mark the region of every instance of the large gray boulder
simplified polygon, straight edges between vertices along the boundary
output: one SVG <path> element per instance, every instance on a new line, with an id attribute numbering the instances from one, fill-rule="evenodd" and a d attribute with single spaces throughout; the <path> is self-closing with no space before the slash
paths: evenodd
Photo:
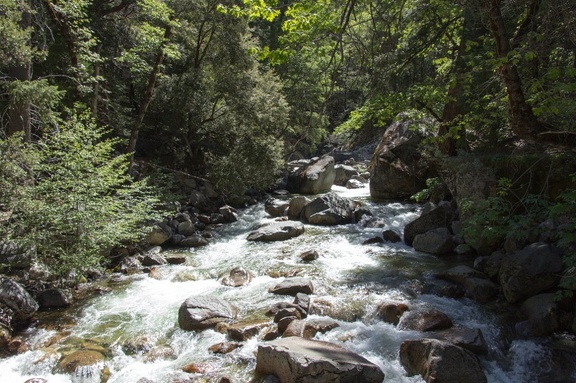
<path id="1" fill-rule="evenodd" d="M 501 263 L 499 273 L 499 279 L 504 295 L 508 302 L 515 303 L 521 300 L 548 290 L 554 287 L 558 284 L 563 266 L 560 248 L 559 249 L 547 243 L 539 242 L 530 245 L 519 251 L 504 258 Z"/>
<path id="2" fill-rule="evenodd" d="M 250 241 L 264 242 L 281 241 L 296 237 L 304 233 L 305 229 L 303 223 L 292 221 L 282 221 L 280 222 L 275 222 L 261 227 L 249 233 L 247 240 Z"/>
<path id="3" fill-rule="evenodd" d="M 415 237 L 419 234 L 423 234 L 431 230 L 438 228 L 450 228 L 452 222 L 455 214 L 449 203 L 441 203 L 436 207 L 429 211 L 423 213 L 420 217 L 409 223 L 404 227 L 404 240 L 407 245 L 412 246 Z"/>
<path id="4" fill-rule="evenodd" d="M 290 204 L 290 201 L 280 199 L 276 198 L 270 198 L 265 201 L 265 211 L 269 214 L 274 217 L 280 217 L 286 215 L 288 208 Z"/>
<path id="5" fill-rule="evenodd" d="M 316 225 L 326 225 L 326 226 L 350 223 L 354 221 L 355 217 L 354 213 L 358 205 L 358 203 L 350 199 L 339 196 L 334 193 L 329 193 L 315 199 L 304 208 L 304 217 L 308 223 Z"/>
<path id="6" fill-rule="evenodd" d="M 363 357 L 334 344 L 318 341 L 314 341 L 298 337 L 288 337 L 262 344 L 258 347 L 256 368 L 256 372 L 262 375 L 275 375 L 283 383 L 381 383 L 384 379 L 384 375 L 380 368 Z"/>
<path id="7" fill-rule="evenodd" d="M 480 365 L 476 356 L 469 351 L 448 342 L 432 339 L 405 340 L 400 347 L 400 360 L 408 375 L 408 376 L 419 375 L 428 383 L 486 383 L 487 379 Z"/>
<path id="8" fill-rule="evenodd" d="M 318 194 L 330 191 L 335 179 L 334 158 L 330 156 L 325 156 L 312 163 L 298 168 L 289 174 L 287 186 L 288 190 L 293 193 L 306 194 Z"/>
<path id="9" fill-rule="evenodd" d="M 288 218 L 292 220 L 300 220 L 304 209 L 311 201 L 310 199 L 304 196 L 296 196 L 291 198 L 289 203 L 288 214 Z"/>
<path id="10" fill-rule="evenodd" d="M 180 328 L 187 331 L 202 330 L 214 327 L 217 324 L 223 322 L 230 322 L 234 317 L 234 312 L 232 307 L 229 303 L 218 297 L 214 296 L 191 296 L 183 302 L 179 309 L 178 316 L 178 321 Z"/>
<path id="11" fill-rule="evenodd" d="M 414 249 L 423 252 L 436 255 L 442 255 L 453 252 L 454 246 L 454 242 L 450 230 L 444 227 L 434 229 L 430 230 L 423 234 L 416 235 L 413 242 Z"/>
<path id="12" fill-rule="evenodd" d="M 14 328 L 18 328 L 27 325 L 29 321 L 40 306 L 25 289 L 18 283 L 8 278 L 4 278 L 0 277 L 0 311 L 6 317 L 2 320 L 11 327 Z"/>
<path id="13" fill-rule="evenodd" d="M 34 252 L 30 249 L 26 249 L 20 246 L 14 242 L 8 241 L 0 241 L 0 267 L 5 266 L 9 268 L 27 268 L 31 266 L 34 259 Z"/>
<path id="14" fill-rule="evenodd" d="M 557 298 L 553 292 L 546 294 L 540 294 L 529 298 L 521 305 L 520 313 L 527 318 L 516 324 L 516 329 L 520 336 L 547 336 L 552 334 L 560 329 L 560 310 Z"/>
<path id="15" fill-rule="evenodd" d="M 411 129 L 415 124 L 420 125 L 424 123 L 406 118 L 402 118 L 395 122 L 387 128 L 372 158 L 370 166 L 370 193 L 373 198 L 384 199 L 408 199 L 412 196 L 426 187 L 425 180 L 431 176 L 430 170 L 419 149 L 423 136 L 417 129 Z"/>

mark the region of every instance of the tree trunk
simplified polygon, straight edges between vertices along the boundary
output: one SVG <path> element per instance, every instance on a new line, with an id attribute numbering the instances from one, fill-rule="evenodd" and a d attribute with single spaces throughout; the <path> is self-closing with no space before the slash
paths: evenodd
<path id="1" fill-rule="evenodd" d="M 129 172 L 132 172 L 134 161 L 134 154 L 140 130 L 146 113 L 152 99 L 156 81 L 165 56 L 164 51 L 165 44 L 171 36 L 171 26 L 167 26 L 165 30 L 164 41 L 159 48 L 154 65 L 150 74 L 147 87 L 144 98 L 140 107 L 136 121 L 132 129 L 130 138 L 126 149 L 126 153 L 130 153 Z"/>
<path id="2" fill-rule="evenodd" d="M 12 135 L 18 132 L 23 132 L 25 137 L 26 142 L 30 142 L 31 138 L 31 104 L 29 100 L 16 99 L 12 97 L 9 104 L 8 113 L 9 120 L 7 128 L 7 134 Z M 30 81 L 32 78 L 32 62 L 26 62 L 9 69 L 9 76 L 15 81 Z M 30 28 L 32 19 L 30 13 L 25 10 L 22 15 L 20 26 L 23 30 Z"/>
<path id="3" fill-rule="evenodd" d="M 511 114 L 510 126 L 513 133 L 522 137 L 532 137 L 544 130 L 542 125 L 535 116 L 531 107 L 527 102 L 522 87 L 522 82 L 517 67 L 510 61 L 508 56 L 511 51 L 511 46 L 501 12 L 501 0 L 486 0 L 491 30 L 495 41 L 497 55 L 501 60 L 500 70 L 505 87 L 507 92 Z"/>

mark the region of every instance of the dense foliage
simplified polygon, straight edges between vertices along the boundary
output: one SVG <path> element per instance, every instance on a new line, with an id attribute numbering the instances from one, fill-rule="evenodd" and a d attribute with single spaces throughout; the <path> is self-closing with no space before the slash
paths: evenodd
<path id="1" fill-rule="evenodd" d="M 574 142 L 576 107 L 576 9 L 570 0 L 425 0 L 223 0 L 219 2 L 204 0 L 0 0 L 0 119 L 3 143 L 16 153 L 11 158 L 2 150 L 3 164 L 12 171 L 2 175 L 33 172 L 20 180 L 25 185 L 32 180 L 48 194 L 63 186 L 44 169 L 33 167 L 28 158 L 47 164 L 45 154 L 57 152 L 66 129 L 69 138 L 95 146 L 107 143 L 105 158 L 122 158 L 132 175 L 138 175 L 138 162 L 143 160 L 208 178 L 223 194 L 240 195 L 249 188 L 264 189 L 275 181 L 284 159 L 314 153 L 318 145 L 331 134 L 343 136 L 384 127 L 401 112 L 410 109 L 439 121 L 437 144 L 444 155 L 492 147 L 512 136 L 552 142 Z M 88 182 L 101 174 L 87 171 L 74 174 Z M 109 181 L 113 189 L 132 182 L 126 178 Z M 15 199 L 18 193 L 8 187 L 4 193 Z M 17 171 L 14 160 L 27 164 Z M 10 185 L 9 177 L 0 181 Z M 65 161 L 80 161 L 80 156 Z"/>

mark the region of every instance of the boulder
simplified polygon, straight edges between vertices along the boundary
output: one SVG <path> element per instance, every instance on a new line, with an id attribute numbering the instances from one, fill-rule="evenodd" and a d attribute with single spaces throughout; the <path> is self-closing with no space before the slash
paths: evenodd
<path id="1" fill-rule="evenodd" d="M 142 260 L 142 265 L 145 266 L 155 266 L 167 264 L 167 262 L 165 258 L 159 254 L 153 253 L 147 253 Z"/>
<path id="2" fill-rule="evenodd" d="M 401 238 L 399 234 L 392 230 L 387 230 L 383 231 L 383 238 L 384 240 L 389 242 L 396 243 L 401 241 Z"/>
<path id="3" fill-rule="evenodd" d="M 208 245 L 209 243 L 207 239 L 198 234 L 195 234 L 182 239 L 178 246 L 185 247 L 194 247 L 194 248 Z"/>
<path id="4" fill-rule="evenodd" d="M 296 237 L 304 233 L 305 229 L 303 223 L 292 221 L 284 221 L 280 222 L 274 222 L 259 228 L 249 233 L 247 240 L 250 241 L 268 242 L 277 241 L 281 241 Z"/>
<path id="5" fill-rule="evenodd" d="M 312 201 L 304 196 L 297 196 L 290 199 L 289 203 L 288 214 L 288 218 L 292 220 L 300 220 L 305 207 Z"/>
<path id="6" fill-rule="evenodd" d="M 179 309 L 178 316 L 178 322 L 181 329 L 191 331 L 198 330 L 202 330 L 213 327 L 220 322 L 228 322 L 232 320 L 234 316 L 232 307 L 229 303 L 218 297 L 214 296 L 191 296 L 183 302 Z"/>
<path id="7" fill-rule="evenodd" d="M 347 198 L 341 197 L 334 193 L 328 193 L 314 200 L 305 207 L 304 212 L 304 216 L 308 223 L 316 225 L 334 225 L 350 223 L 354 222 L 354 213 L 358 205 L 358 203 Z"/>
<path id="8" fill-rule="evenodd" d="M 247 285 L 253 278 L 253 274 L 242 267 L 236 267 L 230 271 L 229 276 L 225 277 L 221 280 L 221 283 L 226 286 L 238 287 Z"/>
<path id="9" fill-rule="evenodd" d="M 172 236 L 173 233 L 170 227 L 164 223 L 158 223 L 153 226 L 148 236 L 147 240 L 150 245 L 155 246 L 161 245 L 168 241 Z"/>
<path id="10" fill-rule="evenodd" d="M 340 186 L 346 186 L 347 182 L 355 176 L 359 175 L 358 171 L 354 167 L 347 165 L 340 164 L 336 164 L 334 168 L 335 168 L 335 175 L 334 184 Z"/>
<path id="11" fill-rule="evenodd" d="M 445 313 L 433 308 L 421 309 L 423 308 L 411 311 L 407 311 L 400 319 L 398 326 L 399 329 L 404 330 L 429 331 L 446 329 L 451 328 L 453 324 L 450 318 Z"/>
<path id="12" fill-rule="evenodd" d="M 184 236 L 184 237 L 193 235 L 196 231 L 196 229 L 195 225 L 191 220 L 187 220 L 182 222 L 178 223 L 177 228 L 177 233 Z"/>
<path id="13" fill-rule="evenodd" d="M 227 354 L 243 346 L 241 343 L 233 342 L 222 342 L 213 345 L 209 347 L 209 351 L 216 354 Z"/>
<path id="14" fill-rule="evenodd" d="M 309 312 L 311 304 L 311 300 L 309 295 L 302 293 L 297 293 L 293 302 L 293 304 L 294 304 L 301 308 L 304 312 L 302 315 L 302 318 L 305 318 Z"/>
<path id="15" fill-rule="evenodd" d="M 103 367 L 103 363 L 105 359 L 104 355 L 98 351 L 86 349 L 78 350 L 64 357 L 59 363 L 57 367 L 57 370 L 64 373 L 73 374 L 79 378 L 86 378 L 86 372 L 91 371 L 99 375 Z M 85 372 L 81 370 L 89 370 Z M 91 369 L 88 367 L 94 367 Z M 77 381 L 83 381 L 82 379 Z"/>
<path id="16" fill-rule="evenodd" d="M 238 217 L 237 210 L 229 205 L 225 205 L 219 208 L 219 212 L 224 218 L 226 222 L 230 223 L 238 221 Z"/>
<path id="17" fill-rule="evenodd" d="M 27 325 L 30 320 L 39 308 L 38 304 L 26 290 L 19 284 L 11 279 L 0 277 L 0 312 L 4 311 L 9 317 L 3 318 L 3 322 L 13 328 L 19 328 Z M 9 310 L 5 311 L 4 306 Z"/>
<path id="18" fill-rule="evenodd" d="M 504 258 L 501 263 L 499 273 L 499 279 L 504 295 L 508 302 L 515 303 L 521 300 L 548 290 L 554 287 L 558 284 L 563 266 L 561 252 L 559 249 L 547 243 L 539 242 L 530 245 L 519 251 Z"/>
<path id="19" fill-rule="evenodd" d="M 285 278 L 284 281 L 269 289 L 269 292 L 279 295 L 288 295 L 295 296 L 299 293 L 308 294 L 312 294 L 314 290 L 312 283 L 308 278 L 300 277 L 292 277 L 290 278 Z"/>
<path id="20" fill-rule="evenodd" d="M 280 217 L 286 215 L 288 209 L 290 205 L 290 201 L 274 198 L 270 198 L 265 201 L 265 211 L 270 215 L 274 217 Z"/>
<path id="21" fill-rule="evenodd" d="M 425 180 L 431 176 L 428 165 L 421 155 L 419 146 L 424 136 L 411 127 L 416 123 L 422 126 L 422 122 L 418 122 L 402 116 L 400 120 L 395 122 L 387 128 L 372 158 L 370 166 L 370 193 L 373 198 L 384 199 L 408 199 L 412 196 L 426 187 Z"/>
<path id="22" fill-rule="evenodd" d="M 414 238 L 419 234 L 423 234 L 433 229 L 440 228 L 449 228 L 454 217 L 454 212 L 449 203 L 442 203 L 435 208 L 424 213 L 418 218 L 406 225 L 404 231 L 404 240 L 407 245 L 412 246 Z"/>
<path id="23" fill-rule="evenodd" d="M 362 180 L 355 179 L 351 179 L 347 181 L 346 185 L 345 185 L 347 189 L 360 189 L 364 187 L 365 186 L 365 182 L 360 181 Z"/>
<path id="24" fill-rule="evenodd" d="M 558 302 L 554 293 L 540 294 L 529 298 L 522 304 L 520 312 L 527 319 L 517 324 L 516 329 L 521 336 L 531 337 L 546 336 L 551 335 L 560 328 L 560 311 L 558 306 Z"/>
<path id="25" fill-rule="evenodd" d="M 309 250 L 304 252 L 299 255 L 300 259 L 305 262 L 310 262 L 315 260 L 318 259 L 319 255 L 317 251 L 315 250 Z"/>
<path id="26" fill-rule="evenodd" d="M 487 379 L 480 365 L 476 356 L 469 351 L 448 342 L 432 339 L 405 340 L 400 347 L 400 360 L 407 373 L 408 376 L 419 375 L 428 383 L 460 383 L 464 382 L 469 383 L 486 383 Z"/>
<path id="27" fill-rule="evenodd" d="M 293 193 L 306 194 L 318 194 L 328 192 L 330 191 L 335 179 L 334 158 L 330 156 L 325 156 L 308 165 L 297 168 L 297 169 L 289 174 L 287 186 L 288 190 Z"/>
<path id="28" fill-rule="evenodd" d="M 488 348 L 486 341 L 481 330 L 476 328 L 456 327 L 452 327 L 452 328 L 431 333 L 427 335 L 436 339 L 447 341 L 455 345 L 468 350 L 476 354 L 487 354 Z"/>
<path id="29" fill-rule="evenodd" d="M 6 266 L 10 268 L 27 268 L 31 266 L 34 259 L 34 253 L 32 250 L 28 250 L 11 241 L 0 241 L 0 266 Z"/>
<path id="30" fill-rule="evenodd" d="M 380 368 L 363 357 L 334 344 L 326 342 L 308 340 L 300 337 L 289 337 L 276 340 L 263 344 L 258 347 L 256 366 L 256 373 L 263 375 L 275 375 L 283 383 L 331 383 L 335 382 L 346 383 L 381 383 L 384 379 L 384 375 Z"/>
<path id="31" fill-rule="evenodd" d="M 258 335 L 261 330 L 269 326 L 269 322 L 256 322 L 258 323 L 250 322 L 240 322 L 232 325 L 227 328 L 227 333 L 230 339 L 237 341 L 246 341 Z"/>
<path id="32" fill-rule="evenodd" d="M 71 305 L 72 301 L 72 296 L 69 291 L 61 289 L 56 288 L 52 288 L 43 291 L 39 294 L 38 299 L 40 307 L 45 308 L 54 308 L 65 307 Z"/>
<path id="33" fill-rule="evenodd" d="M 404 312 L 409 311 L 409 307 L 405 303 L 395 302 L 384 302 L 379 304 L 376 310 L 377 316 L 385 322 L 396 325 L 398 324 Z"/>
<path id="34" fill-rule="evenodd" d="M 443 255 L 452 252 L 454 245 L 452 235 L 448 229 L 444 227 L 434 229 L 430 230 L 423 234 L 416 235 L 413 242 L 414 249 L 426 253 L 438 255 Z"/>
<path id="35" fill-rule="evenodd" d="M 315 319 L 306 321 L 297 319 L 290 322 L 286 329 L 282 332 L 282 337 L 298 336 L 303 338 L 310 339 L 314 337 L 318 332 L 324 333 L 333 329 L 339 327 L 339 325 L 336 321 L 328 319 Z"/>

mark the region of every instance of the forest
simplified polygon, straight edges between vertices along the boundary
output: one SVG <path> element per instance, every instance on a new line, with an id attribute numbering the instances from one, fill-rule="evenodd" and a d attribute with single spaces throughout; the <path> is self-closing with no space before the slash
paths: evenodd
<path id="1" fill-rule="evenodd" d="M 85 269 L 100 263 L 102 250 L 140 235 L 145 223 L 160 216 L 173 196 L 166 187 L 166 174 L 176 171 L 209 180 L 229 202 L 251 190 L 265 190 L 275 184 L 286 161 L 322 153 L 328 147 L 346 148 L 380 139 L 383 131 L 401 112 L 433 121 L 427 144 L 436 160 L 494 151 L 512 152 L 511 140 L 542 144 L 540 157 L 570 153 L 576 139 L 576 8 L 573 0 L 320 0 L 234 0 L 220 2 L 197 0 L 0 0 L 0 234 L 25 246 L 31 246 L 50 263 L 66 265 L 65 271 Z M 563 214 L 573 211 L 576 191 L 569 184 L 554 196 L 555 208 Z M 510 190 L 516 180 L 502 177 L 500 193 Z M 496 210 L 497 220 L 512 221 L 509 209 Z M 573 229 L 564 232 L 565 243 L 572 244 Z M 571 172 L 561 176 L 569 182 Z"/>

